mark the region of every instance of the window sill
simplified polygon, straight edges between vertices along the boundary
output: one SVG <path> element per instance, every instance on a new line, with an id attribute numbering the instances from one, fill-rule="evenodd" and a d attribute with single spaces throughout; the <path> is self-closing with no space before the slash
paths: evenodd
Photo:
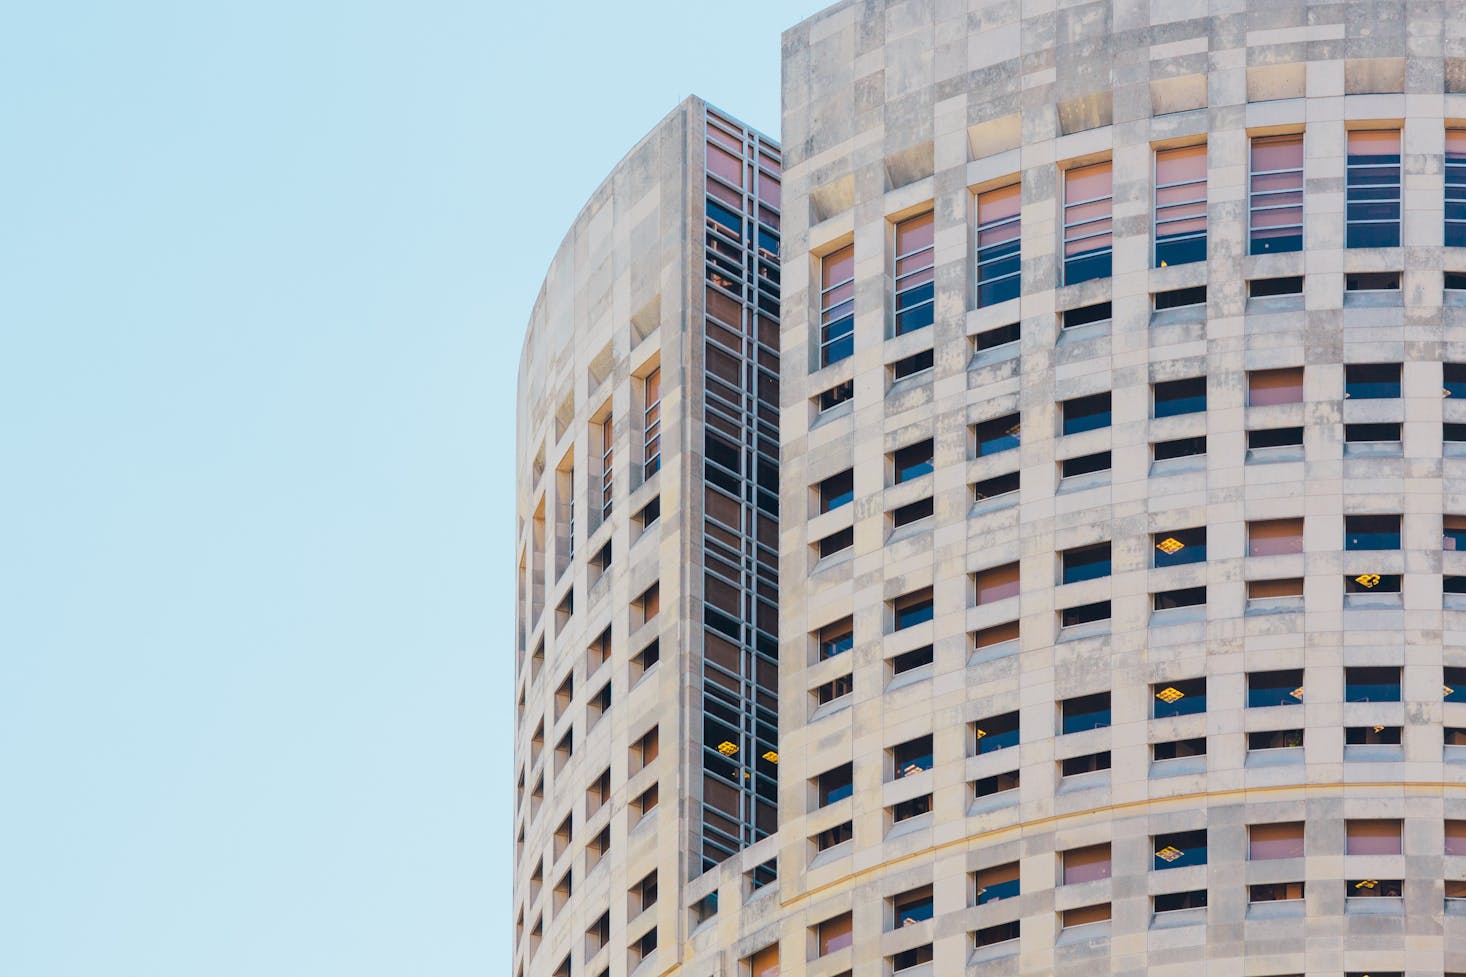
<path id="1" fill-rule="evenodd" d="M 1344 748 L 1344 761 L 1349 762 L 1399 762 L 1404 760 L 1403 746 L 1392 744 L 1346 744 Z"/>
<path id="2" fill-rule="evenodd" d="M 814 709 L 810 715 L 809 723 L 812 723 L 828 717 L 847 708 L 852 704 L 853 694 L 847 694 L 829 702 L 821 704 Z"/>
<path id="3" fill-rule="evenodd" d="M 1151 462 L 1148 477 L 1160 477 L 1194 472 L 1205 471 L 1207 466 L 1205 453 Z"/>
<path id="4" fill-rule="evenodd" d="M 1152 913 L 1151 929 L 1164 929 L 1206 924 L 1207 911 L 1205 906 Z"/>
<path id="5" fill-rule="evenodd" d="M 968 965 L 991 961 L 1017 955 L 1020 947 L 1020 940 L 1015 938 L 1004 942 L 976 948 L 968 959 Z"/>
<path id="6" fill-rule="evenodd" d="M 1063 928 L 1058 936 L 1055 945 L 1061 946 L 1087 942 L 1094 940 L 1108 938 L 1110 934 L 1110 920 L 1105 920 Z"/>
<path id="7" fill-rule="evenodd" d="M 1303 746 L 1295 747 L 1281 747 L 1248 751 L 1243 765 L 1249 768 L 1262 767 L 1283 766 L 1303 763 L 1304 758 Z"/>
<path id="8" fill-rule="evenodd" d="M 1260 616 L 1303 611 L 1305 608 L 1303 595 L 1265 598 L 1248 598 L 1244 612 L 1245 616 Z"/>
<path id="9" fill-rule="evenodd" d="M 1347 915 L 1404 915 L 1404 905 L 1403 898 L 1392 896 L 1377 896 L 1373 897 L 1345 897 L 1345 910 Z"/>
<path id="10" fill-rule="evenodd" d="M 1376 458 L 1399 457 L 1403 455 L 1402 443 L 1390 441 L 1388 442 L 1346 442 L 1343 446 L 1343 457 L 1348 458 Z"/>
<path id="11" fill-rule="evenodd" d="M 1070 775 L 1062 777 L 1055 793 L 1060 794 L 1074 793 L 1086 790 L 1110 786 L 1110 769 Z"/>
<path id="12" fill-rule="evenodd" d="M 1268 919 L 1288 919 L 1301 917 L 1306 914 L 1306 903 L 1302 898 L 1293 900 L 1278 900 L 1263 902 L 1249 903 L 1246 914 L 1246 918 L 1263 920 Z"/>
<path id="13" fill-rule="evenodd" d="M 1011 639 L 976 650 L 968 659 L 966 666 L 970 667 L 1002 659 L 1018 654 L 1021 647 L 1018 639 Z"/>
<path id="14" fill-rule="evenodd" d="M 1160 779 L 1180 776 L 1205 774 L 1207 768 L 1206 755 L 1190 757 L 1181 757 L 1163 760 L 1152 760 L 1149 775 L 1151 779 Z"/>
<path id="15" fill-rule="evenodd" d="M 1403 609 L 1403 595 L 1399 593 L 1384 593 L 1380 594 L 1364 593 L 1345 593 L 1343 604 L 1344 609 Z"/>
<path id="16" fill-rule="evenodd" d="M 934 664 L 926 664 L 895 675 L 886 686 L 885 691 L 890 692 L 928 680 L 932 677 Z"/>
<path id="17" fill-rule="evenodd" d="M 975 799 L 966 811 L 968 817 L 989 813 L 1010 807 L 1016 807 L 1020 799 L 1020 788 L 1015 788 Z"/>
<path id="18" fill-rule="evenodd" d="M 1245 464 L 1268 464 L 1284 462 L 1298 462 L 1304 460 L 1304 449 L 1302 445 L 1286 445 L 1266 448 L 1247 449 Z"/>

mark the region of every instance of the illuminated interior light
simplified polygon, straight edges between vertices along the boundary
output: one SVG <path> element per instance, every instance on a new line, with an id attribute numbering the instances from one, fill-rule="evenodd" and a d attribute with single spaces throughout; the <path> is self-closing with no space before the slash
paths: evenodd
<path id="1" fill-rule="evenodd" d="M 1168 703 L 1173 703 L 1184 697 L 1185 694 L 1176 688 L 1169 686 L 1156 694 L 1157 698 Z"/>
<path id="2" fill-rule="evenodd" d="M 725 740 L 719 744 L 716 748 L 719 753 L 725 756 L 732 756 L 738 752 L 739 747 L 730 741 Z"/>
<path id="3" fill-rule="evenodd" d="M 1173 537 L 1168 537 L 1157 544 L 1157 548 L 1168 555 L 1172 555 L 1184 548 L 1185 544 L 1181 542 Z"/>

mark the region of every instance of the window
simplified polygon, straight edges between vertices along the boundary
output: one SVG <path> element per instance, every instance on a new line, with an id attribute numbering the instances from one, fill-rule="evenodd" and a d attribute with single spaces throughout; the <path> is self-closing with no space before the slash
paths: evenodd
<path id="1" fill-rule="evenodd" d="M 632 744 L 631 749 L 631 762 L 629 772 L 633 774 L 640 771 L 657 759 L 659 752 L 659 728 L 655 726 Z"/>
<path id="2" fill-rule="evenodd" d="M 893 528 L 899 528 L 932 516 L 934 512 L 934 500 L 929 497 L 894 509 L 890 513 Z M 851 534 L 851 540 L 844 545 L 853 545 L 853 530 L 844 531 Z"/>
<path id="3" fill-rule="evenodd" d="M 1017 746 L 1020 740 L 1019 715 L 1017 710 L 978 721 L 973 724 L 974 745 L 973 749 L 974 755 L 985 755 L 1007 748 Z"/>
<path id="4" fill-rule="evenodd" d="M 1206 436 L 1200 436 L 1153 443 L 1153 459 L 1158 462 L 1179 458 L 1203 455 L 1206 453 Z"/>
<path id="5" fill-rule="evenodd" d="M 1345 366 L 1345 399 L 1390 399 L 1399 398 L 1401 394 L 1401 363 L 1382 363 L 1380 364 L 1349 364 Z"/>
<path id="6" fill-rule="evenodd" d="M 1158 568 L 1205 562 L 1206 558 L 1206 527 L 1199 527 L 1171 532 L 1158 532 L 1153 535 L 1153 556 L 1154 566 Z"/>
<path id="7" fill-rule="evenodd" d="M 853 647 L 853 619 L 848 616 L 823 627 L 817 633 L 817 639 L 819 660 L 825 660 L 847 652 Z"/>
<path id="8" fill-rule="evenodd" d="M 819 513 L 828 512 L 848 503 L 853 499 L 853 469 L 848 469 L 819 482 L 817 488 Z"/>
<path id="9" fill-rule="evenodd" d="M 1159 894 L 1153 896 L 1153 912 L 1158 913 L 1205 908 L 1207 904 L 1207 891 L 1203 889 Z"/>
<path id="10" fill-rule="evenodd" d="M 972 484 L 974 503 L 986 501 L 1015 493 L 1019 490 L 1019 476 L 1018 472 L 1015 472 L 980 481 Z"/>
<path id="11" fill-rule="evenodd" d="M 659 613 L 659 584 L 654 583 L 633 601 L 632 610 L 632 623 L 633 629 L 653 620 Z"/>
<path id="12" fill-rule="evenodd" d="M 1303 399 L 1303 367 L 1252 371 L 1248 372 L 1248 406 L 1265 406 L 1292 403 L 1301 403 Z"/>
<path id="13" fill-rule="evenodd" d="M 1021 426 L 1019 414 L 1014 413 L 976 424 L 972 428 L 974 439 L 974 457 L 985 457 L 1009 450 L 1018 448 L 1020 444 Z"/>
<path id="14" fill-rule="evenodd" d="M 1274 579 L 1253 580 L 1247 582 L 1247 598 L 1249 602 L 1258 602 L 1278 600 L 1292 600 L 1303 596 L 1303 578 L 1278 578 Z M 1257 603 L 1256 609 L 1265 609 L 1268 605 Z M 1277 608 L 1284 605 L 1272 605 Z"/>
<path id="15" fill-rule="evenodd" d="M 815 779 L 818 807 L 824 807 L 850 796 L 853 789 L 853 764 L 845 763 L 819 775 Z"/>
<path id="16" fill-rule="evenodd" d="M 609 518 L 612 510 L 613 462 L 613 431 L 611 414 L 608 410 L 604 420 L 597 423 L 601 456 L 601 460 L 598 507 L 602 520 Z"/>
<path id="17" fill-rule="evenodd" d="M 659 640 L 654 640 L 632 659 L 632 671 L 634 679 L 640 678 L 659 661 Z"/>
<path id="18" fill-rule="evenodd" d="M 1247 673 L 1247 707 L 1267 707 L 1281 705 L 1297 705 L 1303 701 L 1303 669 L 1289 669 L 1285 670 Z"/>
<path id="19" fill-rule="evenodd" d="M 896 598 L 891 603 L 894 616 L 894 630 L 900 630 L 930 621 L 933 617 L 933 599 L 932 588 L 928 587 Z"/>
<path id="20" fill-rule="evenodd" d="M 1111 544 L 1107 541 L 1102 543 L 1066 550 L 1061 554 L 1062 568 L 1061 583 L 1066 584 L 1109 576 L 1111 572 Z"/>
<path id="21" fill-rule="evenodd" d="M 1350 667 L 1345 669 L 1345 701 L 1358 703 L 1363 702 L 1401 702 L 1401 678 L 1400 669 L 1396 667 Z"/>
<path id="22" fill-rule="evenodd" d="M 658 785 L 654 784 L 632 800 L 630 808 L 633 815 L 632 824 L 638 823 L 653 811 L 657 807 L 659 794 Z"/>
<path id="23" fill-rule="evenodd" d="M 1299 553 L 1303 553 L 1303 518 L 1292 518 L 1251 522 L 1247 523 L 1248 535 L 1248 556 L 1266 556 Z"/>
<path id="24" fill-rule="evenodd" d="M 1248 450 L 1253 451 L 1291 446 L 1303 446 L 1303 428 L 1299 426 L 1254 430 L 1248 431 Z"/>
<path id="25" fill-rule="evenodd" d="M 1080 476 L 1097 472 L 1108 471 L 1111 467 L 1111 454 L 1108 450 L 1092 454 L 1065 459 L 1060 464 L 1061 477 L 1066 478 Z"/>
<path id="26" fill-rule="evenodd" d="M 1285 276 L 1273 278 L 1253 279 L 1248 282 L 1249 298 L 1263 298 L 1286 295 L 1301 295 L 1303 291 L 1303 276 Z"/>
<path id="27" fill-rule="evenodd" d="M 1204 306 L 1207 301 L 1207 287 L 1203 285 L 1157 292 L 1153 294 L 1154 310 L 1159 312 L 1169 309 L 1193 306 Z"/>
<path id="28" fill-rule="evenodd" d="M 893 464 L 893 483 L 900 484 L 933 472 L 933 439 L 926 439 L 893 451 L 890 456 Z"/>
<path id="29" fill-rule="evenodd" d="M 895 310 L 894 333 L 900 335 L 929 326 L 933 323 L 934 297 L 934 251 L 933 247 L 934 215 L 931 211 L 895 224 L 895 259 L 893 275 L 895 285 L 894 306 Z"/>
<path id="30" fill-rule="evenodd" d="M 974 649 L 979 650 L 996 646 L 1017 640 L 1019 636 L 1019 625 L 1017 621 L 1011 621 L 1006 623 L 982 629 L 973 633 L 973 641 Z"/>
<path id="31" fill-rule="evenodd" d="M 1154 417 L 1158 418 L 1205 411 L 1207 402 L 1206 377 L 1195 377 L 1184 379 L 1157 383 L 1153 385 L 1154 399 Z"/>
<path id="32" fill-rule="evenodd" d="M 633 918 L 656 904 L 658 896 L 658 883 L 657 872 L 654 870 L 628 889 L 628 919 Z"/>
<path id="33" fill-rule="evenodd" d="M 825 412 L 851 400 L 853 396 L 853 381 L 846 380 L 819 394 L 817 400 L 817 407 L 820 412 Z"/>
<path id="34" fill-rule="evenodd" d="M 1108 727 L 1111 723 L 1111 708 L 1109 691 L 1066 699 L 1061 704 L 1061 712 L 1062 718 L 1061 731 L 1065 734 L 1088 731 Z"/>
<path id="35" fill-rule="evenodd" d="M 926 645 L 919 648 L 894 656 L 890 659 L 892 675 L 900 675 L 933 663 L 933 646 Z"/>
<path id="36" fill-rule="evenodd" d="M 1110 601 L 1101 601 L 1088 604 L 1065 608 L 1060 613 L 1061 627 L 1071 627 L 1094 623 L 1110 619 L 1111 615 Z"/>
<path id="37" fill-rule="evenodd" d="M 1256 903 L 1280 901 L 1303 900 L 1305 892 L 1305 882 L 1291 882 L 1289 883 L 1273 883 L 1253 885 L 1249 887 L 1249 902 Z"/>
<path id="38" fill-rule="evenodd" d="M 1345 595 L 1368 594 L 1401 594 L 1402 577 L 1398 574 L 1382 574 L 1371 572 L 1367 572 L 1356 575 L 1346 575 L 1344 579 Z"/>
<path id="39" fill-rule="evenodd" d="M 1157 592 L 1152 595 L 1153 609 L 1159 611 L 1206 605 L 1206 588 L 1202 586 Z"/>
<path id="40" fill-rule="evenodd" d="M 1445 667 L 1443 671 L 1443 683 L 1442 690 L 1444 702 L 1453 703 L 1466 703 L 1466 668 L 1456 667 Z"/>
<path id="41" fill-rule="evenodd" d="M 1017 342 L 1020 338 L 1020 327 L 1018 323 L 1012 323 L 983 331 L 972 336 L 973 349 L 975 354 L 987 350 L 996 348 Z"/>
<path id="42" fill-rule="evenodd" d="M 1402 880 L 1358 879 L 1351 879 L 1346 882 L 1346 896 L 1351 899 L 1356 898 L 1400 898 L 1402 894 Z"/>
<path id="43" fill-rule="evenodd" d="M 1448 551 L 1466 551 L 1466 516 L 1446 514 L 1443 518 L 1443 534 L 1442 549 Z"/>
<path id="44" fill-rule="evenodd" d="M 1020 786 L 1020 772 L 1016 770 L 1009 772 L 976 780 L 974 784 L 974 795 L 976 799 L 980 799 L 1016 789 Z"/>
<path id="45" fill-rule="evenodd" d="M 1020 593 L 1019 576 L 1019 564 L 1015 562 L 977 572 L 973 575 L 975 598 L 975 603 L 979 606 L 985 605 L 1016 596 Z"/>
<path id="46" fill-rule="evenodd" d="M 897 745 L 890 749 L 893 763 L 894 780 L 918 774 L 931 769 L 933 764 L 932 747 L 932 736 L 928 734 Z"/>
<path id="47" fill-rule="evenodd" d="M 853 822 L 847 821 L 819 832 L 815 837 L 814 841 L 817 852 L 823 852 L 853 839 Z"/>
<path id="48" fill-rule="evenodd" d="M 1397 855 L 1402 853 L 1401 830 L 1401 821 L 1392 819 L 1348 819 L 1346 823 L 1346 855 Z"/>
<path id="49" fill-rule="evenodd" d="M 610 772 L 608 768 L 601 775 L 591 782 L 587 789 L 586 812 L 587 819 L 599 811 L 608 799 L 610 792 Z"/>
<path id="50" fill-rule="evenodd" d="M 1444 207 L 1445 233 L 1444 244 L 1449 247 L 1466 247 L 1466 129 L 1446 129 L 1444 167 L 1445 172 Z"/>
<path id="51" fill-rule="evenodd" d="M 1152 748 L 1153 760 L 1160 761 L 1192 757 L 1205 756 L 1207 752 L 1205 736 L 1180 740 L 1153 743 Z"/>
<path id="52" fill-rule="evenodd" d="M 1109 842 L 1065 851 L 1061 855 L 1062 872 L 1061 884 L 1068 885 L 1111 878 L 1111 855 Z"/>
<path id="53" fill-rule="evenodd" d="M 817 544 L 818 559 L 823 559 L 853 546 L 853 527 L 847 527 L 819 540 Z"/>
<path id="54" fill-rule="evenodd" d="M 892 971 L 898 973 L 931 962 L 933 958 L 933 952 L 930 943 L 921 946 L 902 951 L 895 954 L 890 958 Z"/>
<path id="55" fill-rule="evenodd" d="M 1067 400 L 1062 403 L 1062 434 L 1067 435 L 1108 427 L 1111 423 L 1111 396 L 1109 392 L 1097 394 Z"/>
<path id="56" fill-rule="evenodd" d="M 643 381 L 644 398 L 643 421 L 643 479 L 649 478 L 660 469 L 660 368 L 651 371 Z"/>
<path id="57" fill-rule="evenodd" d="M 998 945 L 1019 939 L 1020 933 L 1020 924 L 1018 919 L 978 929 L 973 933 L 974 948 L 981 948 Z"/>
<path id="58" fill-rule="evenodd" d="M 1064 284 L 1072 284 L 1112 275 L 1112 171 L 1110 161 L 1069 169 L 1064 172 Z"/>
<path id="59" fill-rule="evenodd" d="M 1108 921 L 1111 917 L 1111 907 L 1109 903 L 1073 909 L 1064 910 L 1060 913 L 1061 927 L 1066 929 L 1093 923 Z"/>
<path id="60" fill-rule="evenodd" d="M 898 360 L 891 364 L 891 374 L 893 382 L 901 380 L 932 369 L 934 365 L 934 351 L 929 349 Z"/>
<path id="61" fill-rule="evenodd" d="M 1111 755 L 1108 750 L 1097 753 L 1068 758 L 1061 762 L 1061 776 L 1066 777 L 1098 772 L 1111 769 Z"/>
<path id="62" fill-rule="evenodd" d="M 1400 525 L 1401 519 L 1399 515 L 1356 515 L 1345 517 L 1345 551 L 1397 550 L 1400 548 Z"/>
<path id="63" fill-rule="evenodd" d="M 1206 711 L 1206 677 L 1193 679 L 1158 683 L 1153 684 L 1152 717 L 1158 719 L 1202 713 Z"/>
<path id="64" fill-rule="evenodd" d="M 1401 742 L 1402 728 L 1397 726 L 1371 725 L 1373 726 L 1346 727 L 1345 746 L 1399 746 Z"/>
<path id="65" fill-rule="evenodd" d="M 1092 305 L 1065 310 L 1062 314 L 1062 328 L 1068 329 L 1099 322 L 1106 322 L 1112 319 L 1112 302 L 1103 302 Z"/>
<path id="66" fill-rule="evenodd" d="M 1377 292 L 1398 291 L 1400 287 L 1400 272 L 1353 272 L 1345 274 L 1345 292 Z"/>
<path id="67" fill-rule="evenodd" d="M 1249 199 L 1250 225 L 1250 254 L 1258 254 L 1299 251 L 1302 247 L 1303 215 L 1303 135 L 1256 137 L 1251 141 Z"/>
<path id="68" fill-rule="evenodd" d="M 816 928 L 817 956 L 824 956 L 853 945 L 853 929 L 852 914 L 848 912 L 818 924 Z"/>
<path id="69" fill-rule="evenodd" d="M 1207 150 L 1205 144 L 1155 152 L 1155 267 L 1161 267 L 1205 260 L 1207 228 Z"/>
<path id="70" fill-rule="evenodd" d="M 976 202 L 976 232 L 975 236 L 977 300 L 977 307 L 987 307 L 1019 296 L 1021 285 L 1021 185 L 1015 184 L 977 194 Z"/>
<path id="71" fill-rule="evenodd" d="M 983 905 L 1014 897 L 1020 894 L 1019 862 L 1008 863 L 977 871 L 973 876 L 975 888 L 976 905 Z"/>
<path id="72" fill-rule="evenodd" d="M 932 918 L 934 913 L 933 892 L 932 886 L 928 885 L 898 894 L 890 900 L 893 913 L 894 928 L 899 928 L 912 925 Z"/>
<path id="73" fill-rule="evenodd" d="M 1299 748 L 1303 747 L 1304 731 L 1300 729 L 1287 729 L 1252 732 L 1248 734 L 1248 750 L 1252 751 Z"/>
<path id="74" fill-rule="evenodd" d="M 1350 248 L 1371 247 L 1398 247 L 1400 243 L 1401 195 L 1401 147 L 1399 130 L 1354 130 L 1347 133 L 1346 195 L 1346 246 Z"/>
<path id="75" fill-rule="evenodd" d="M 1466 855 L 1466 820 L 1446 820 L 1444 827 L 1444 855 Z"/>
<path id="76" fill-rule="evenodd" d="M 824 705 L 850 694 L 853 690 L 853 681 L 851 675 L 847 674 L 835 678 L 817 687 L 814 692 L 818 704 Z"/>
<path id="77" fill-rule="evenodd" d="M 748 960 L 748 969 L 749 977 L 779 977 L 780 969 L 778 945 L 774 944 L 757 951 Z"/>
<path id="78" fill-rule="evenodd" d="M 849 357 L 853 351 L 854 299 L 854 246 L 849 245 L 821 258 L 820 329 L 820 366 L 826 366 Z"/>
<path id="79" fill-rule="evenodd" d="M 931 795 L 927 794 L 900 802 L 890 808 L 893 823 L 899 823 L 929 813 L 931 809 Z"/>
<path id="80" fill-rule="evenodd" d="M 1153 836 L 1154 856 L 1152 870 L 1158 870 L 1203 865 L 1207 864 L 1207 831 L 1202 829 Z"/>

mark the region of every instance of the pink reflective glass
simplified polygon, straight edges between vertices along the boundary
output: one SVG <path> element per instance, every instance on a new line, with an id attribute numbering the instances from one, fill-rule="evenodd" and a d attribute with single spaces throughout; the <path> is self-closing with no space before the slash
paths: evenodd
<path id="1" fill-rule="evenodd" d="M 976 603 L 982 605 L 1018 595 L 1020 591 L 1019 568 L 1016 563 L 981 572 L 976 575 Z"/>
<path id="2" fill-rule="evenodd" d="M 710 143 L 707 147 L 707 169 L 735 186 L 742 187 L 743 164 L 741 159 L 719 147 Z"/>
<path id="3" fill-rule="evenodd" d="M 1303 549 L 1303 526 L 1301 518 L 1253 523 L 1249 524 L 1248 554 L 1254 556 L 1262 556 L 1301 553 Z"/>
<path id="4" fill-rule="evenodd" d="M 760 200 L 776 208 L 781 205 L 781 184 L 779 180 L 765 173 L 759 173 L 759 189 L 758 193 Z"/>
<path id="5" fill-rule="evenodd" d="M 1447 155 L 1456 156 L 1466 155 L 1466 129 L 1447 129 L 1445 133 L 1445 151 Z"/>
<path id="6" fill-rule="evenodd" d="M 1109 878 L 1111 874 L 1110 852 L 1108 845 L 1100 845 L 1089 848 L 1074 850 L 1064 853 L 1063 860 L 1063 884 L 1075 884 L 1090 881 Z"/>
<path id="7" fill-rule="evenodd" d="M 1303 165 L 1303 135 L 1257 138 L 1252 141 L 1251 166 L 1252 172 L 1294 169 L 1301 169 Z"/>
<path id="8" fill-rule="evenodd" d="M 1156 186 L 1180 183 L 1203 181 L 1207 178 L 1207 157 L 1205 144 L 1158 152 L 1156 156 Z"/>
<path id="9" fill-rule="evenodd" d="M 988 224 L 1019 215 L 1021 204 L 1021 188 L 1018 183 L 1008 186 L 978 194 L 978 208 L 977 219 L 980 224 Z"/>
<path id="10" fill-rule="evenodd" d="M 853 245 L 847 246 L 822 258 L 822 288 L 827 290 L 835 284 L 849 282 L 853 277 L 853 260 L 854 256 Z"/>
<path id="11" fill-rule="evenodd" d="M 1248 402 L 1250 406 L 1261 406 L 1301 402 L 1303 398 L 1303 381 L 1301 369 L 1280 369 L 1276 370 L 1254 371 L 1249 376 L 1249 397 Z"/>
<path id="12" fill-rule="evenodd" d="M 1388 855 L 1401 853 L 1401 827 L 1399 821 L 1389 820 L 1352 820 L 1347 822 L 1346 855 Z"/>
<path id="13" fill-rule="evenodd" d="M 1112 172 L 1110 163 L 1106 162 L 1067 170 L 1065 174 L 1065 204 L 1102 197 L 1110 197 L 1112 190 Z"/>
<path id="14" fill-rule="evenodd" d="M 1444 853 L 1448 855 L 1466 855 L 1466 821 L 1460 820 L 1448 820 L 1445 824 L 1445 842 Z"/>
<path id="15" fill-rule="evenodd" d="M 896 250 L 898 255 L 905 255 L 923 249 L 932 247 L 934 230 L 933 213 L 929 212 L 903 221 L 896 225 Z"/>
<path id="16" fill-rule="evenodd" d="M 1353 156 L 1398 156 L 1400 152 L 1400 132 L 1396 130 L 1355 130 L 1348 133 L 1348 155 Z"/>
<path id="17" fill-rule="evenodd" d="M 1279 824 L 1255 825 L 1249 829 L 1249 857 L 1253 860 L 1268 860 L 1300 857 L 1304 856 L 1304 825 L 1300 822 Z"/>

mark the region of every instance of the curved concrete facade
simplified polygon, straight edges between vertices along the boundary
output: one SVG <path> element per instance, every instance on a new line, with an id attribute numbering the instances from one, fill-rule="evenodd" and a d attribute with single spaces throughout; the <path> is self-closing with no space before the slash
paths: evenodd
<path id="1" fill-rule="evenodd" d="M 704 726 L 706 663 L 704 296 L 701 103 L 689 101 L 630 153 L 566 236 L 530 325 L 520 379 L 516 977 L 843 977 L 1124 973 L 1410 977 L 1466 972 L 1466 484 L 1466 208 L 1466 99 L 1466 8 L 1454 3 L 863 1 L 836 5 L 784 34 L 777 745 L 757 739 L 750 685 L 745 738 L 721 741 Z M 755 807 L 728 854 L 707 855 L 707 755 L 725 742 L 753 784 L 764 752 L 778 768 L 778 830 L 756 830 Z M 650 363 L 662 367 L 662 471 L 645 480 L 635 425 Z M 556 511 L 598 488 L 599 424 L 609 401 L 614 435 L 611 517 Z M 643 624 L 637 598 L 658 581 L 661 613 Z M 643 676 L 634 661 L 655 637 L 663 660 Z M 663 513 L 648 531 L 634 515 L 655 497 Z M 661 800 L 648 817 L 637 801 L 655 783 Z M 588 651 L 609 625 L 609 663 Z M 637 747 L 657 726 L 659 749 Z"/>
<path id="2" fill-rule="evenodd" d="M 1246 2 L 874 2 L 839 4 L 786 33 L 783 437 L 781 886 L 785 975 L 1195 973 L 1200 966 L 1243 975 L 1466 971 L 1466 878 L 1460 819 L 1466 818 L 1465 704 L 1443 700 L 1443 667 L 1466 664 L 1460 605 L 1451 515 L 1466 513 L 1459 424 L 1466 416 L 1452 363 L 1466 362 L 1462 284 L 1466 250 L 1443 246 L 1446 133 L 1466 119 L 1466 9 L 1458 4 Z M 811 959 L 807 926 L 853 910 L 854 947 Z M 912 318 L 923 239 L 901 222 L 933 215 L 932 312 Z M 837 293 L 844 247 L 853 246 L 853 334 L 844 340 Z M 854 647 L 822 658 L 822 629 L 852 617 Z M 849 470 L 851 500 L 822 513 L 820 484 Z M 820 775 L 852 763 L 851 796 L 822 792 Z"/>

